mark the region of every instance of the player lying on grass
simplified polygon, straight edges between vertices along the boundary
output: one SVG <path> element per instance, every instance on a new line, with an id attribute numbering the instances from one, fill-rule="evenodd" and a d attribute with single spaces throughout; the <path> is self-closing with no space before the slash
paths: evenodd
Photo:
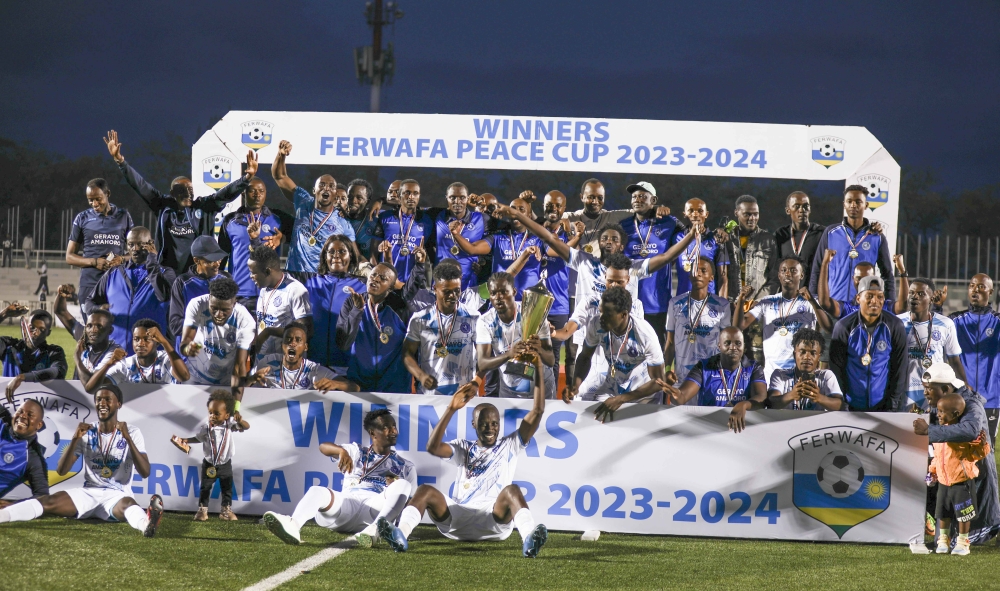
<path id="1" fill-rule="evenodd" d="M 375 409 L 366 414 L 363 425 L 373 441 L 371 447 L 362 447 L 355 443 L 337 444 L 325 442 L 320 445 L 320 452 L 338 462 L 338 467 L 344 475 L 343 493 L 321 486 L 311 486 L 297 505 L 290 517 L 270 511 L 264 514 L 264 521 L 269 530 L 286 543 L 296 545 L 301 543 L 300 529 L 312 518 L 318 525 L 338 532 L 353 534 L 361 547 L 371 547 L 376 539 L 376 522 L 380 520 L 395 520 L 416 484 L 416 471 L 413 463 L 399 456 L 394 449 L 398 434 L 395 420 L 387 409 Z"/>
<path id="2" fill-rule="evenodd" d="M 515 526 L 523 540 L 522 548 L 523 556 L 534 559 L 547 540 L 547 528 L 541 524 L 536 525 L 519 487 L 513 481 L 518 456 L 524 451 L 540 423 L 545 408 L 543 372 L 540 357 L 536 356 L 532 409 L 520 423 L 518 430 L 500 438 L 500 414 L 494 404 L 482 403 L 475 407 L 472 421 L 478 439 L 442 442 L 445 431 L 454 414 L 478 394 L 478 379 L 464 385 L 457 390 L 426 444 L 428 452 L 456 465 L 458 472 L 451 498 L 447 498 L 435 488 L 426 484 L 418 487 L 413 498 L 401 514 L 398 529 L 387 518 L 377 520 L 378 535 L 397 553 L 408 550 L 408 538 L 426 510 L 442 535 L 452 539 L 466 541 L 506 540 Z"/>
<path id="3" fill-rule="evenodd" d="M 154 493 L 147 510 L 143 510 L 126 491 L 126 487 L 131 485 L 133 468 L 145 479 L 150 475 L 150 464 L 145 451 L 143 436 L 138 428 L 118 419 L 117 413 L 122 404 L 123 397 L 120 388 L 109 384 L 99 387 L 94 396 L 98 422 L 79 424 L 70 443 L 59 460 L 57 472 L 64 476 L 70 471 L 79 456 L 83 455 L 84 486 L 21 502 L 0 510 L 0 523 L 32 520 L 44 515 L 74 517 L 78 519 L 97 518 L 107 521 L 125 521 L 148 537 L 155 536 L 163 510 L 162 498 Z"/>

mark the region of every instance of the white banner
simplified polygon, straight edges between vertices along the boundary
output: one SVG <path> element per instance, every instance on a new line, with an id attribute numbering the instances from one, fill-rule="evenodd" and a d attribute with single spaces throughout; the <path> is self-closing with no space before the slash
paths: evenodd
<path id="1" fill-rule="evenodd" d="M 927 438 L 913 435 L 910 414 L 875 413 L 762 411 L 748 413 L 748 429 L 740 435 L 727 431 L 728 409 L 631 405 L 617 412 L 613 423 L 603 425 L 593 419 L 593 403 L 548 402 L 541 426 L 518 463 L 516 478 L 538 522 L 558 531 L 596 529 L 613 532 L 752 538 L 895 543 L 923 538 Z M 426 452 L 426 443 L 449 398 L 365 393 L 321 395 L 315 392 L 247 389 L 242 411 L 252 428 L 235 436 L 234 511 L 258 515 L 269 509 L 289 514 L 307 487 L 317 484 L 339 489 L 343 479 L 334 462 L 317 451 L 320 441 L 369 443 L 362 426 L 363 414 L 380 404 L 393 411 L 399 426 L 398 452 L 416 464 L 419 482 L 432 484 L 448 494 L 456 469 Z M 199 493 L 200 445 L 186 456 L 169 442 L 171 435 L 192 436 L 207 414 L 206 387 L 133 385 L 125 387 L 126 401 L 118 417 L 142 430 L 153 471 L 147 480 L 134 473 L 131 491 L 141 503 L 153 492 L 163 496 L 167 509 L 195 511 Z M 26 398 L 38 399 L 46 408 L 45 429 L 38 436 L 47 449 L 50 481 L 57 490 L 83 485 L 79 461 L 64 480 L 53 471 L 79 421 L 95 422 L 92 397 L 75 381 L 22 385 L 15 396 L 15 408 Z M 501 410 L 504 433 L 512 432 L 530 407 L 530 401 L 488 399 Z M 471 406 L 459 412 L 448 428 L 446 438 L 473 438 Z M 27 496 L 27 488 L 19 487 L 11 497 Z M 210 508 L 218 510 L 218 484 Z"/>

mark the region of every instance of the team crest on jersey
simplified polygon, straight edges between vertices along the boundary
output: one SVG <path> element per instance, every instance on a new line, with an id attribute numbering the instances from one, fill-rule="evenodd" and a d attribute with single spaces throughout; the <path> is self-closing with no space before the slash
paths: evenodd
<path id="1" fill-rule="evenodd" d="M 627 351 L 630 357 L 637 357 L 638 355 L 638 350 L 636 346 L 632 343 L 630 341 Z"/>
<path id="2" fill-rule="evenodd" d="M 807 307 L 805 303 L 799 303 L 796 309 L 797 313 L 800 314 L 805 314 L 807 311 Z"/>
<path id="3" fill-rule="evenodd" d="M 866 251 L 871 249 L 871 243 L 867 241 L 866 241 L 862 243 L 862 249 L 866 250 Z"/>
<path id="4" fill-rule="evenodd" d="M 833 136 L 819 136 L 811 139 L 812 152 L 812 159 L 828 169 L 844 160 L 846 140 Z"/>
<path id="5" fill-rule="evenodd" d="M 201 219 L 203 216 L 203 212 L 200 210 L 195 210 L 194 214 L 197 219 Z"/>
<path id="6" fill-rule="evenodd" d="M 791 437 L 787 442 L 793 454 L 793 503 L 801 512 L 831 528 L 839 539 L 850 529 L 883 513 L 890 505 L 892 457 L 899 445 L 895 440 L 876 432 L 851 426 L 835 426 L 810 431 Z"/>
<path id="7" fill-rule="evenodd" d="M 225 339 L 229 344 L 233 344 L 236 340 L 236 336 L 235 331 L 230 331 L 227 335 L 226 333 Z"/>
<path id="8" fill-rule="evenodd" d="M 72 440 L 72 436 L 80 422 L 87 422 L 92 412 L 86 401 L 87 395 L 72 388 L 65 388 L 66 394 L 58 394 L 48 391 L 25 392 L 16 394 L 14 407 L 7 406 L 12 413 L 26 399 L 34 399 L 45 409 L 44 426 L 36 435 L 38 443 L 45 448 L 45 460 L 47 467 L 49 485 L 53 486 L 71 478 L 81 471 L 83 463 L 81 455 L 65 475 L 59 475 L 56 469 L 63 452 Z"/>
<path id="9" fill-rule="evenodd" d="M 345 285 L 342 289 L 342 292 L 346 294 L 350 294 L 351 293 L 351 289 L 350 287 Z"/>
<path id="10" fill-rule="evenodd" d="M 888 343 L 884 340 L 879 340 L 876 345 L 877 350 L 881 352 L 885 352 L 888 347 Z"/>
<path id="11" fill-rule="evenodd" d="M 242 122 L 242 126 L 241 140 L 243 144 L 255 151 L 267 146 L 271 143 L 273 128 L 273 123 L 260 120 Z"/>
<path id="12" fill-rule="evenodd" d="M 394 329 L 390 326 L 384 326 L 382 330 L 382 332 L 388 336 L 392 336 L 394 333 Z"/>
<path id="13" fill-rule="evenodd" d="M 888 203 L 889 197 L 889 192 L 891 181 L 887 176 L 874 173 L 860 175 L 856 180 L 856 184 L 865 187 L 867 207 L 872 211 Z"/>
<path id="14" fill-rule="evenodd" d="M 280 306 L 282 302 L 282 299 L 280 295 L 276 295 L 274 299 L 274 302 L 273 302 L 275 306 Z"/>
<path id="15" fill-rule="evenodd" d="M 231 158 L 224 156 L 213 156 L 203 159 L 203 182 L 212 189 L 221 189 L 230 183 L 232 179 L 233 161 Z"/>
<path id="16" fill-rule="evenodd" d="M 942 334 L 939 329 L 935 329 L 932 333 L 932 339 L 940 341 L 942 338 Z"/>
<path id="17" fill-rule="evenodd" d="M 987 328 L 985 331 L 986 336 L 991 337 L 994 333 L 994 329 L 992 328 Z"/>
<path id="18" fill-rule="evenodd" d="M 471 327 L 469 323 L 463 321 L 460 328 L 463 333 L 469 333 L 471 329 Z"/>
<path id="19" fill-rule="evenodd" d="M 6 464 L 10 464 L 14 461 L 15 457 L 13 453 L 8 452 L 4 454 L 3 458 L 3 462 Z"/>

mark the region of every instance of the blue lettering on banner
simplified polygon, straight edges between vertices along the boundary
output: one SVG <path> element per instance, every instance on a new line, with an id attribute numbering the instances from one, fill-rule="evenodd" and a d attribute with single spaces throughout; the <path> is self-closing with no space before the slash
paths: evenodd
<path id="1" fill-rule="evenodd" d="M 263 488 L 261 483 L 254 480 L 256 478 L 263 478 L 264 472 L 261 470 L 244 470 L 242 481 L 243 495 L 241 500 L 245 502 L 250 501 L 251 493 L 252 490 L 260 490 Z"/>
<path id="2" fill-rule="evenodd" d="M 147 490 L 148 494 L 161 494 L 164 496 L 171 496 L 170 487 L 168 482 L 170 477 L 170 469 L 164 464 L 151 463 L 151 470 L 147 485 Z"/>
<path id="3" fill-rule="evenodd" d="M 439 421 L 439 417 L 434 406 L 426 405 L 420 405 L 418 408 L 418 430 L 417 451 L 427 452 L 427 442 L 432 431 Z M 458 424 L 457 415 L 453 415 L 450 420 L 445 430 L 443 441 L 447 442 L 457 438 L 457 428 Z"/>
<path id="4" fill-rule="evenodd" d="M 396 447 L 398 451 L 409 451 L 410 431 L 410 406 L 401 404 L 398 408 L 397 426 L 398 430 L 397 442 Z"/>
<path id="5" fill-rule="evenodd" d="M 329 480 L 325 473 L 316 471 L 306 471 L 304 474 L 304 479 L 303 492 L 313 486 L 328 487 L 329 483 Z"/>
<path id="6" fill-rule="evenodd" d="M 290 497 L 287 484 L 282 470 L 272 470 L 269 476 L 262 499 L 263 502 L 269 502 L 276 494 L 282 502 L 290 502 Z"/>
<path id="7" fill-rule="evenodd" d="M 309 401 L 305 421 L 302 420 L 301 409 L 303 403 L 293 400 L 286 401 L 289 414 L 290 425 L 294 443 L 296 447 L 311 447 L 314 427 L 317 432 L 317 443 L 334 442 L 338 431 L 344 408 L 344 403 L 331 403 L 329 418 L 327 422 L 323 402 L 315 401 Z"/>
<path id="8" fill-rule="evenodd" d="M 187 478 L 184 478 L 183 467 L 179 465 L 173 465 L 174 477 L 177 489 L 178 496 L 186 497 L 200 493 L 200 472 L 197 466 L 187 466 Z"/>
<path id="9" fill-rule="evenodd" d="M 554 448 L 547 445 L 544 456 L 554 459 L 565 459 L 574 455 L 578 449 L 579 445 L 577 437 L 571 432 L 561 427 L 561 423 L 567 422 L 575 424 L 578 416 L 577 413 L 569 411 L 557 411 L 546 416 L 545 428 L 547 433 L 555 439 L 563 443 L 563 447 L 559 448 Z"/>

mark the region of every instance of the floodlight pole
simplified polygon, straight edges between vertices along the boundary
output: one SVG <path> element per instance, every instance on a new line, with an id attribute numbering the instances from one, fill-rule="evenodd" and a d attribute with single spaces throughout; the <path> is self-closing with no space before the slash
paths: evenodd
<path id="1" fill-rule="evenodd" d="M 382 17 L 383 8 L 382 4 L 382 0 L 374 0 L 374 12 L 372 21 L 373 35 L 372 56 L 374 64 L 378 64 L 381 57 L 382 31 L 383 22 Z M 370 112 L 374 113 L 379 112 L 380 106 L 381 75 L 377 75 L 372 79 L 370 106 Z"/>
<path id="2" fill-rule="evenodd" d="M 370 112 L 380 112 L 380 95 L 383 82 L 391 81 L 394 69 L 394 59 L 392 43 L 383 52 L 382 43 L 382 27 L 389 24 L 393 24 L 395 20 L 403 17 L 403 12 L 399 10 L 397 2 L 390 0 L 383 5 L 383 0 L 371 0 L 366 3 L 366 18 L 373 31 L 373 42 L 371 46 L 355 48 L 354 52 L 356 71 L 356 76 L 361 84 L 371 84 Z"/>

